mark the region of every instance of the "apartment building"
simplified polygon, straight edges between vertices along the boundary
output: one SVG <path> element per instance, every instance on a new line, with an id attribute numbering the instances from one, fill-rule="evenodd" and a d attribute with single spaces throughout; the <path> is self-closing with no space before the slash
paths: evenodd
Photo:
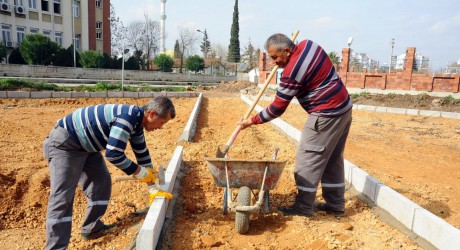
<path id="1" fill-rule="evenodd" d="M 111 54 L 110 27 L 110 0 L 0 0 L 0 9 L 1 41 L 7 47 L 9 51 L 18 46 L 27 34 L 42 34 L 49 37 L 53 41 L 66 48 L 74 43 L 77 50 L 82 51 L 90 50 L 99 51 L 103 53 Z"/>

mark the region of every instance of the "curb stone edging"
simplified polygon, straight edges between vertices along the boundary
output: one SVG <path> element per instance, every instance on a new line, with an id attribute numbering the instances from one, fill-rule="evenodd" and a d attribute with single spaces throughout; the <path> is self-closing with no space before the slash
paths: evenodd
<path id="1" fill-rule="evenodd" d="M 200 112 L 202 100 L 204 95 L 200 93 L 199 97 L 198 97 L 192 112 L 190 116 L 182 134 L 179 138 L 179 141 L 185 141 L 190 142 L 195 134 L 197 125 L 197 119 Z"/>

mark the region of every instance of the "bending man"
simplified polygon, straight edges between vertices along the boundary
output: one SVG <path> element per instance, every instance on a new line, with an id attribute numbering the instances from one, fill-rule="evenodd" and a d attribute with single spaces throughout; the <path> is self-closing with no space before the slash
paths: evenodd
<path id="1" fill-rule="evenodd" d="M 65 249 L 69 242 L 71 234 L 72 212 L 74 197 L 77 184 L 81 186 L 87 198 L 87 208 L 81 231 L 84 240 L 97 238 L 115 228 L 116 225 L 105 225 L 100 219 L 105 214 L 111 195 L 111 177 L 101 153 L 104 149 L 106 159 L 127 174 L 132 175 L 141 181 L 149 184 L 155 182 L 157 171 L 153 169 L 151 158 L 145 142 L 144 131 L 153 131 L 160 128 L 171 119 L 175 118 L 175 107 L 170 99 L 160 95 L 141 107 L 123 104 L 103 104 L 81 108 L 59 120 L 44 142 L 44 154 L 50 169 L 50 193 L 48 205 L 46 227 L 47 240 L 46 249 Z M 138 163 L 135 163 L 126 157 L 125 152 L 128 140 L 133 150 Z M 159 190 L 155 195 L 172 198 L 172 194 Z"/>
<path id="2" fill-rule="evenodd" d="M 346 89 L 326 52 L 317 44 L 309 40 L 305 40 L 296 45 L 286 36 L 282 34 L 274 34 L 268 38 L 264 46 L 268 54 L 279 67 L 284 69 L 274 101 L 265 109 L 253 117 L 242 121 L 238 124 L 244 129 L 254 124 L 260 124 L 271 121 L 284 113 L 293 98 L 296 97 L 302 107 L 309 115 L 303 129 L 296 153 L 295 170 L 294 176 L 298 191 L 292 206 L 277 208 L 286 216 L 294 215 L 313 216 L 313 208 L 341 217 L 344 213 L 344 194 L 345 190 L 344 177 L 344 161 L 343 154 L 345 145 L 352 119 L 352 104 Z M 326 203 L 314 203 L 320 180 L 322 184 L 322 195 Z"/>

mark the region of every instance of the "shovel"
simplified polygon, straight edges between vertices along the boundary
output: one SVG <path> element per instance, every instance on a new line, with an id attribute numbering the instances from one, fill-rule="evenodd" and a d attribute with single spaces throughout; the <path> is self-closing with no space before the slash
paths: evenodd
<path id="1" fill-rule="evenodd" d="M 277 71 L 279 66 L 275 65 L 272 69 L 264 84 L 259 91 L 252 104 L 246 112 L 244 116 L 243 117 L 244 120 L 248 118 L 251 113 L 269 84 L 274 75 Z M 217 150 L 216 157 L 217 158 L 225 158 L 226 155 L 234 141 L 238 135 L 241 129 L 241 125 L 238 125 L 226 143 L 226 144 L 219 146 Z M 293 33 L 291 39 L 294 42 L 299 32 L 298 30 Z"/>

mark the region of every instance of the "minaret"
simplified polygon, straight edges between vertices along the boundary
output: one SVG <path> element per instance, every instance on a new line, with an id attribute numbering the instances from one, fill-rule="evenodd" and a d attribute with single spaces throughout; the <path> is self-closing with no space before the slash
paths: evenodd
<path id="1" fill-rule="evenodd" d="M 165 6 L 166 0 L 161 0 L 161 5 L 160 24 L 160 37 L 161 35 L 160 42 L 160 53 L 164 53 L 166 51 L 165 46 L 165 21 L 166 17 L 165 10 Z"/>

